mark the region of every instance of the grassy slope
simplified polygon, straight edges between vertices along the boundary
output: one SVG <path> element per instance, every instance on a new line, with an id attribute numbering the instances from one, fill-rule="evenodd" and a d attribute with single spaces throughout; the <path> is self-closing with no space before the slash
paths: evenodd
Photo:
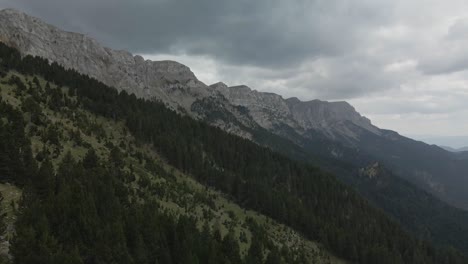
<path id="1" fill-rule="evenodd" d="M 0 206 L 1 206 L 2 213 L 6 213 L 5 223 L 7 227 L 5 238 L 0 241 L 0 255 L 8 254 L 9 246 L 9 240 L 13 237 L 14 231 L 14 223 L 16 219 L 16 214 L 18 207 L 18 203 L 21 197 L 22 192 L 19 188 L 13 185 L 6 183 L 0 183 L 0 192 L 4 198 Z"/>
<path id="2" fill-rule="evenodd" d="M 54 159 L 55 165 L 68 151 L 77 159 L 83 158 L 89 145 L 93 146 L 99 155 L 109 154 L 110 146 L 119 146 L 125 155 L 125 168 L 136 178 L 127 184 L 133 191 L 132 199 L 142 202 L 152 199 L 157 200 L 161 206 L 176 217 L 183 215 L 196 216 L 198 226 L 202 228 L 207 225 L 212 229 L 219 229 L 222 235 L 226 235 L 230 229 L 238 239 L 242 254 L 246 254 L 250 242 L 251 234 L 249 222 L 255 222 L 268 232 L 271 241 L 281 247 L 286 247 L 296 253 L 304 252 L 310 263 L 346 263 L 331 255 L 317 243 L 305 239 L 295 231 L 265 216 L 252 211 L 246 210 L 233 202 L 226 196 L 197 182 L 192 178 L 169 166 L 162 158 L 158 156 L 157 151 L 145 145 L 141 145 L 131 136 L 127 132 L 124 124 L 92 115 L 88 112 L 81 109 L 71 112 L 55 112 L 48 108 L 45 104 L 41 104 L 42 111 L 46 118 L 45 124 L 37 127 L 37 132 L 31 132 L 32 148 L 35 155 L 44 150 L 49 151 Z M 15 91 L 15 87 L 2 83 L 0 93 L 3 99 L 15 107 L 21 107 L 21 102 L 27 95 L 18 95 Z M 52 145 L 48 142 L 44 142 L 40 135 L 47 127 L 55 123 L 59 129 L 60 139 L 59 147 Z M 5 197 L 3 207 L 7 208 L 11 201 L 19 199 L 21 191 L 14 186 L 2 184 L 0 190 Z M 153 162 L 163 169 L 157 172 L 148 169 L 147 162 Z M 78 142 L 70 136 L 75 131 L 80 131 L 82 142 Z M 25 77 L 12 72 L 2 80 L 5 80 L 12 74 L 16 74 L 26 82 L 32 81 L 32 77 Z M 13 220 L 14 216 L 10 210 L 9 221 Z M 45 81 L 40 79 L 41 87 L 45 87 Z M 29 114 L 24 114 L 27 121 Z M 26 129 L 31 130 L 32 124 Z M 66 88 L 62 88 L 66 95 Z"/>

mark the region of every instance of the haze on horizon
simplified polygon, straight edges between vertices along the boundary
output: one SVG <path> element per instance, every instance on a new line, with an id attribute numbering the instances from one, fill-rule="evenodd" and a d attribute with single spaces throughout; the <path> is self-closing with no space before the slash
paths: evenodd
<path id="1" fill-rule="evenodd" d="M 301 99 L 346 100 L 379 127 L 391 129 L 418 139 L 435 138 L 451 138 L 449 146 L 458 147 L 468 145 L 468 48 L 468 2 L 459 0 L 437 1 L 433 0 L 391 1 L 376 0 L 334 1 L 280 1 L 158 0 L 154 1 L 144 0 L 127 1 L 121 0 L 78 1 L 60 0 L 0 0 L 0 8 L 15 8 L 67 30 L 84 33 L 113 48 L 129 50 L 151 59 L 172 59 L 188 65 L 200 79 L 207 84 L 222 81 L 230 85 L 245 84 L 257 90 L 277 93 L 287 97 L 295 96 Z"/>

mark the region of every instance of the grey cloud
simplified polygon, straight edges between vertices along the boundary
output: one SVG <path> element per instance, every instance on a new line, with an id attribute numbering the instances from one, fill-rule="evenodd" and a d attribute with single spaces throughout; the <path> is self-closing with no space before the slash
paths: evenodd
<path id="1" fill-rule="evenodd" d="M 304 63 L 300 66 L 289 69 L 275 69 L 271 70 L 259 69 L 251 69 L 243 67 L 220 67 L 221 75 L 228 81 L 232 80 L 238 84 L 243 79 L 248 80 L 248 86 L 265 91 L 274 91 L 288 97 L 294 96 L 307 100 L 319 98 L 326 100 L 344 100 L 358 97 L 364 95 L 369 96 L 373 94 L 398 88 L 399 84 L 402 79 L 406 78 L 407 74 L 399 72 L 393 73 L 386 73 L 382 70 L 385 66 L 383 62 L 359 55 L 345 56 L 319 59 Z"/>
<path id="2" fill-rule="evenodd" d="M 468 18 L 457 18 L 448 30 L 447 37 L 449 39 L 458 40 L 463 39 L 467 39 L 468 37 Z"/>
<path id="3" fill-rule="evenodd" d="M 466 107 L 466 101 L 468 96 L 460 97 L 456 98 L 452 97 L 432 98 L 428 100 L 418 100 L 416 96 L 412 98 L 382 98 L 368 99 L 363 107 L 367 113 L 375 115 L 377 114 L 382 115 L 398 114 L 403 115 L 413 114 L 430 115 L 444 114 L 463 111 Z"/>
<path id="4" fill-rule="evenodd" d="M 463 71 L 468 69 L 468 56 L 464 55 L 466 56 L 461 57 L 451 58 L 445 58 L 431 59 L 424 62 L 420 64 L 420 68 L 424 74 L 433 75 L 448 74 Z"/>
<path id="5" fill-rule="evenodd" d="M 418 69 L 422 72 L 427 75 L 438 75 L 449 74 L 458 72 L 463 71 L 468 69 L 468 53 L 466 50 L 466 45 L 468 45 L 468 38 L 466 41 L 462 40 L 453 40 L 446 43 L 440 45 L 440 50 L 437 50 L 432 54 L 421 59 L 418 64 Z"/>
<path id="6" fill-rule="evenodd" d="M 276 92 L 287 95 L 289 91 L 297 91 L 294 95 L 312 99 L 312 97 L 324 99 L 346 99 L 382 90 L 389 86 L 390 80 L 378 71 L 381 65 L 377 66 L 364 56 L 357 57 L 354 53 L 360 50 L 365 50 L 370 32 L 393 23 L 394 7 L 386 1 L 366 0 L 355 1 L 295 0 L 291 1 L 269 0 L 241 0 L 237 1 L 219 0 L 136 0 L 132 1 L 120 0 L 82 0 L 78 1 L 52 0 L 4 0 L 0 6 L 11 5 L 65 29 L 85 33 L 114 48 L 129 50 L 136 53 L 149 54 L 179 54 L 208 56 L 214 59 L 222 69 L 218 70 L 228 79 L 234 79 L 240 84 L 246 83 L 258 89 L 266 90 L 268 85 L 275 81 L 282 84 L 274 87 Z M 332 61 L 329 78 L 320 78 L 310 63 L 323 60 Z M 352 59 L 358 59 L 358 65 L 354 67 Z"/>
<path id="7" fill-rule="evenodd" d="M 435 75 L 448 74 L 466 70 L 468 69 L 468 53 L 466 49 L 468 42 L 468 18 L 460 18 L 455 20 L 453 24 L 448 28 L 446 36 L 439 41 L 437 49 L 432 52 L 435 52 L 429 55 L 425 53 L 419 64 L 419 69 L 424 73 L 430 75 Z"/>
<path id="8" fill-rule="evenodd" d="M 114 48 L 126 49 L 140 53 L 174 53 L 181 52 L 197 55 L 210 55 L 229 64 L 254 65 L 266 67 L 296 66 L 305 60 L 326 56 L 339 56 L 356 47 L 369 29 L 387 23 L 391 15 L 390 8 L 382 8 L 380 1 L 351 1 L 295 0 L 291 1 L 269 0 L 240 0 L 236 1 L 220 0 L 154 0 L 105 0 L 97 1 L 85 0 L 75 1 L 53 0 L 4 0 L 4 5 L 12 5 L 32 14 L 43 18 L 56 25 L 90 34 Z"/>

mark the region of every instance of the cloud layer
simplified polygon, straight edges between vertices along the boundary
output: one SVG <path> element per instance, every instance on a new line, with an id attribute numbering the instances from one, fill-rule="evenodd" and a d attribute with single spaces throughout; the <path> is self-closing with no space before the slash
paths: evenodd
<path id="1" fill-rule="evenodd" d="M 85 0 L 76 1 L 62 0 L 0 0 L 0 8 L 13 7 L 29 13 L 65 29 L 85 33 L 114 48 L 125 49 L 156 59 L 172 58 L 187 64 L 205 82 L 223 81 L 231 85 L 246 84 L 258 90 L 276 92 L 286 97 L 295 96 L 305 100 L 317 98 L 331 100 L 348 100 L 380 126 L 411 134 L 468 135 L 467 121 L 463 117 L 468 111 L 468 42 L 468 2 L 459 0 L 438 1 L 434 0 L 391 1 L 377 0 L 304 0 L 282 1 L 277 0 L 237 1 L 215 0 L 101 0 L 97 1 Z"/>

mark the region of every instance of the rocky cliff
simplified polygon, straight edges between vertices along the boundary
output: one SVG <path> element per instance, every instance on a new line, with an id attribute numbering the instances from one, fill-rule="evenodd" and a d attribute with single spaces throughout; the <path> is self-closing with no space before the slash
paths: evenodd
<path id="1" fill-rule="evenodd" d="M 330 102 L 315 100 L 304 102 L 296 98 L 285 99 L 278 95 L 273 93 L 258 92 L 246 86 L 239 86 L 229 87 L 221 82 L 210 86 L 221 92 L 233 105 L 246 107 L 254 120 L 261 126 L 271 131 L 275 131 L 280 127 L 287 126 L 293 129 L 300 134 L 304 134 L 308 131 L 313 130 L 333 139 L 340 138 L 345 138 L 352 141 L 359 140 L 359 130 L 354 129 L 357 127 L 377 135 L 381 134 L 381 130 L 372 125 L 369 119 L 362 116 L 347 102 Z"/>

